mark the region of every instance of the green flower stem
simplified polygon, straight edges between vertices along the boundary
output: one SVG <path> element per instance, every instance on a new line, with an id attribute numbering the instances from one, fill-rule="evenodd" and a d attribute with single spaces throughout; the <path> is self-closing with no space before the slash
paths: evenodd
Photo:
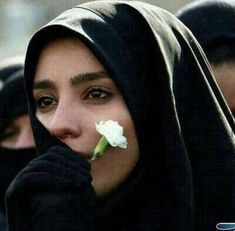
<path id="1" fill-rule="evenodd" d="M 102 136 L 99 141 L 94 150 L 92 160 L 91 158 L 91 162 L 102 156 L 105 152 L 110 146 L 109 142 L 107 140 L 104 136 Z"/>

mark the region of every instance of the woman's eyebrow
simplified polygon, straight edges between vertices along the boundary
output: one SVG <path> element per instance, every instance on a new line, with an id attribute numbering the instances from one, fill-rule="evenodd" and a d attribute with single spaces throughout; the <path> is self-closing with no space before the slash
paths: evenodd
<path id="1" fill-rule="evenodd" d="M 96 80 L 99 79 L 105 78 L 109 78 L 108 75 L 109 74 L 105 71 L 104 70 L 96 72 L 91 72 L 83 73 L 73 76 L 70 80 L 71 85 L 74 86 L 83 83 Z M 54 83 L 50 80 L 41 80 L 39 81 L 35 81 L 33 87 L 34 90 L 39 89 L 55 89 L 56 87 Z"/>
<path id="2" fill-rule="evenodd" d="M 109 78 L 108 74 L 105 70 L 101 70 L 103 71 L 93 72 L 81 73 L 77 75 L 72 77 L 70 81 L 71 85 L 74 86 L 79 85 L 79 84 L 87 82 L 96 80 L 104 78 Z"/>
<path id="3" fill-rule="evenodd" d="M 52 81 L 48 80 L 43 80 L 39 81 L 35 81 L 33 87 L 34 91 L 36 89 L 54 89 L 56 88 L 54 83 Z"/>

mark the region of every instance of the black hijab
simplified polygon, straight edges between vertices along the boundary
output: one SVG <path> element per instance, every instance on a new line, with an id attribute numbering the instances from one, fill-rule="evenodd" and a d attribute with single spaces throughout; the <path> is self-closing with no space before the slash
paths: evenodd
<path id="1" fill-rule="evenodd" d="M 52 137 L 35 116 L 35 104 L 32 94 L 33 79 L 38 56 L 44 44 L 54 38 L 62 36 L 76 36 L 86 44 L 106 68 L 122 93 L 132 116 L 137 133 L 140 151 L 140 158 L 136 167 L 125 183 L 109 198 L 101 202 L 97 209 L 97 230 L 210 230 L 214 230 L 217 222 L 235 221 L 234 181 L 234 159 L 235 155 L 234 142 L 234 120 L 220 93 L 208 67 L 208 63 L 196 40 L 186 27 L 172 15 L 164 10 L 149 4 L 139 2 L 109 1 L 97 1 L 80 5 L 66 11 L 34 34 L 29 44 L 26 57 L 25 70 L 26 89 L 28 94 L 30 106 L 30 115 L 39 155 L 60 142 L 56 138 Z"/>
<path id="2" fill-rule="evenodd" d="M 221 61 L 226 61 L 230 59 L 235 59 L 235 47 L 234 43 L 235 39 L 235 26 L 233 22 L 235 21 L 235 0 L 202 0 L 200 1 L 196 1 L 185 6 L 178 11 L 176 15 L 193 33 L 201 45 L 205 52 L 209 60 L 214 63 L 217 63 Z"/>
<path id="3" fill-rule="evenodd" d="M 13 57 L 3 61 L 0 65 L 0 82 L 1 86 L 0 91 L 0 139 L 4 139 L 4 131 L 12 122 L 17 117 L 28 113 L 27 102 L 24 84 L 23 71 L 24 67 L 22 58 Z M 21 169 L 26 166 L 26 164 L 36 156 L 36 152 L 35 148 L 28 148 L 16 149 L 1 147 L 0 145 L 0 213 L 5 214 L 5 203 L 4 199 L 6 190 L 10 183 Z M 3 225 L 3 221 L 0 217 L 0 229 L 2 230 Z"/>
<path id="4" fill-rule="evenodd" d="M 11 58 L 11 59 L 4 61 L 0 64 L 0 121 L 0 137 L 2 136 L 2 132 L 16 117 L 27 113 L 28 109 L 27 108 L 27 102 L 26 95 L 24 89 L 23 68 L 24 70 L 23 59 Z"/>

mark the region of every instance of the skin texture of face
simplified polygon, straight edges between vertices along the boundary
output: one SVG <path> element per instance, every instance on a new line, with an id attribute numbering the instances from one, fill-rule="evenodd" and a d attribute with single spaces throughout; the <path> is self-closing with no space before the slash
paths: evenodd
<path id="1" fill-rule="evenodd" d="M 213 72 L 217 82 L 226 100 L 228 105 L 235 116 L 235 62 L 226 62 L 228 63 L 224 63 L 216 65 L 211 64 Z"/>
<path id="2" fill-rule="evenodd" d="M 79 40 L 75 38 L 65 39 L 58 39 L 47 44 L 41 52 L 36 68 L 33 93 L 37 106 L 36 115 L 39 120 L 49 131 L 49 132 L 67 145 L 79 155 L 87 159 L 91 158 L 94 149 L 100 137 L 95 128 L 95 123 L 111 119 L 117 121 L 124 129 L 124 135 L 127 137 L 128 145 L 127 149 L 115 148 L 111 147 L 102 157 L 92 162 L 91 166 L 92 184 L 98 196 L 103 196 L 108 194 L 120 185 L 127 177 L 133 169 L 138 159 L 138 143 L 133 123 L 129 112 L 121 94 L 103 66 L 83 43 Z"/>
<path id="3" fill-rule="evenodd" d="M 35 146 L 33 138 L 33 135 L 28 115 L 23 115 L 18 117 L 12 122 L 10 126 L 5 129 L 2 140 L 0 142 L 0 146 L 7 148 L 11 148 L 16 149 L 33 147 Z"/>

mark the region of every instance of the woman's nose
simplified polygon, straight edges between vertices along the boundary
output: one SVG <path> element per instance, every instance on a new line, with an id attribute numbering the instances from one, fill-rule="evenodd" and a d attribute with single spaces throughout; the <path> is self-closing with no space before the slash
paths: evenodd
<path id="1" fill-rule="evenodd" d="M 49 132 L 54 136 L 62 140 L 68 138 L 75 138 L 79 136 L 81 132 L 78 119 L 73 111 L 73 107 L 71 105 L 63 106 L 58 105 L 56 110 L 50 121 L 49 128 Z"/>

